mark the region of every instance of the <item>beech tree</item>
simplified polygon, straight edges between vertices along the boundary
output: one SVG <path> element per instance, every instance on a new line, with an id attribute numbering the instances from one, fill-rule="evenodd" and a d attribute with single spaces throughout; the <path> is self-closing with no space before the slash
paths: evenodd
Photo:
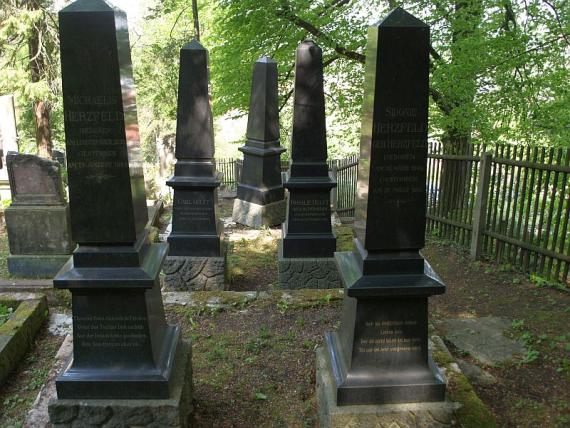
<path id="1" fill-rule="evenodd" d="M 204 44 L 210 49 L 214 111 L 217 115 L 229 112 L 247 113 L 252 63 L 261 56 L 268 55 L 278 61 L 280 73 L 280 91 L 284 137 L 289 133 L 295 47 L 304 39 L 311 38 L 323 48 L 324 53 L 329 145 L 329 154 L 333 156 L 358 150 L 366 29 L 398 4 L 431 26 L 432 43 L 430 50 L 430 140 L 441 142 L 446 154 L 466 155 L 472 143 L 494 144 L 504 142 L 528 145 L 570 145 L 570 98 L 568 89 L 569 71 L 570 10 L 564 0 L 434 0 L 369 2 L 364 0 L 218 0 L 201 4 L 201 13 L 208 20 L 203 33 Z M 445 202 L 444 210 L 455 210 L 462 199 L 470 179 L 468 170 L 457 167 L 453 161 L 445 161 L 439 199 Z M 157 17 L 176 16 L 186 6 L 183 0 L 167 0 L 157 10 Z M 154 42 L 158 57 L 146 57 L 156 70 L 157 62 L 171 68 L 172 57 L 163 57 L 161 46 L 171 42 L 177 36 Z M 186 35 L 171 21 L 170 34 Z M 175 100 L 176 87 L 165 90 Z M 159 102 L 172 103 L 163 98 Z M 173 107 L 167 110 L 173 115 Z"/>
<path id="2" fill-rule="evenodd" d="M 569 13 L 562 0 L 532 0 L 514 2 L 509 0 L 423 0 L 411 2 L 386 1 L 375 4 L 362 0 L 218 0 L 200 3 L 202 16 L 207 18 L 202 35 L 206 46 L 210 49 L 214 105 L 217 115 L 234 110 L 246 112 L 252 63 L 262 55 L 271 55 L 280 65 L 280 93 L 283 107 L 291 100 L 295 48 L 300 41 L 309 37 L 323 47 L 327 85 L 327 102 L 338 123 L 353 122 L 360 112 L 366 32 L 368 25 L 378 21 L 397 3 L 429 24 L 432 28 L 430 137 L 442 141 L 448 153 L 462 153 L 469 142 L 509 142 L 558 145 L 568 144 L 569 114 L 568 77 Z M 166 46 L 190 35 L 189 24 L 178 16 L 188 5 L 185 0 L 165 0 L 155 11 L 154 20 L 147 22 L 150 29 L 159 20 L 170 32 L 162 41 L 155 37 L 152 54 L 144 53 L 142 61 L 154 64 L 155 71 L 163 63 L 171 66 L 173 58 Z M 359 135 L 355 132 L 347 143 L 356 149 Z M 168 24 L 163 20 L 168 14 L 171 18 Z"/>

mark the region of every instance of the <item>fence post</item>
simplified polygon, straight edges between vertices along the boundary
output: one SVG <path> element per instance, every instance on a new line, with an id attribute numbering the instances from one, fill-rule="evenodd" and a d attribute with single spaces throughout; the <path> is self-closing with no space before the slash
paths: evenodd
<path id="1" fill-rule="evenodd" d="M 239 159 L 233 159 L 234 178 L 233 183 L 233 188 L 237 188 L 239 182 L 241 177 L 241 171 Z"/>
<path id="2" fill-rule="evenodd" d="M 492 156 L 490 152 L 486 152 L 481 155 L 480 164 L 480 171 L 473 211 L 473 226 L 471 240 L 470 255 L 472 260 L 480 260 L 483 240 L 483 232 L 486 227 L 486 214 L 491 170 Z"/>
<path id="3" fill-rule="evenodd" d="M 336 162 L 334 162 L 332 166 L 331 175 L 331 179 L 336 182 L 337 182 L 337 186 L 333 187 L 331 191 L 332 211 L 335 212 L 337 211 L 338 203 L 337 199 L 338 197 L 338 183 L 337 179 L 338 175 L 338 167 Z"/>

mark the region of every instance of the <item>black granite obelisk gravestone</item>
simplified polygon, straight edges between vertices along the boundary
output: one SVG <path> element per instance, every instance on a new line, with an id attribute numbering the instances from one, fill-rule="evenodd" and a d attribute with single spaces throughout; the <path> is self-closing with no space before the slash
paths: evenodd
<path id="1" fill-rule="evenodd" d="M 286 289 L 307 288 L 340 288 L 340 280 L 333 256 L 336 249 L 336 238 L 332 232 L 331 222 L 330 191 L 337 184 L 329 177 L 327 161 L 326 122 L 325 114 L 322 53 L 321 48 L 312 41 L 304 41 L 297 49 L 296 56 L 291 165 L 287 180 L 284 186 L 289 192 L 287 218 L 282 228 L 283 238 L 280 243 L 279 254 L 279 286 Z"/>
<path id="2" fill-rule="evenodd" d="M 238 184 L 237 197 L 234 202 L 233 213 L 234 221 L 254 228 L 279 225 L 285 220 L 286 202 L 284 198 L 284 190 L 281 177 L 280 156 L 286 149 L 280 147 L 278 97 L 278 80 L 277 63 L 268 57 L 263 57 L 255 63 L 254 68 L 248 120 L 246 145 L 239 149 L 244 155 L 241 178 Z"/>
<path id="3" fill-rule="evenodd" d="M 174 189 L 172 224 L 172 231 L 168 237 L 169 253 L 163 268 L 169 288 L 192 290 L 223 290 L 225 262 L 222 237 L 223 226 L 217 219 L 217 189 L 220 184 L 214 161 L 214 140 L 212 116 L 209 101 L 208 80 L 208 52 L 198 41 L 194 40 L 180 50 L 180 65 L 177 118 L 176 151 L 177 162 L 175 166 L 174 176 L 166 183 Z"/>
<path id="4" fill-rule="evenodd" d="M 125 426 L 125 413 L 141 407 L 158 419 L 163 405 L 172 408 L 166 417 L 168 423 L 185 424 L 189 410 L 190 391 L 190 345 L 181 340 L 179 327 L 166 324 L 159 283 L 159 273 L 167 251 L 167 244 L 150 244 L 148 237 L 146 200 L 137 119 L 136 103 L 126 14 L 103 0 L 78 0 L 59 12 L 63 94 L 72 236 L 79 246 L 69 261 L 54 279 L 54 287 L 69 289 L 72 294 L 73 324 L 73 357 L 56 380 L 57 398 L 49 407 L 51 422 L 56 426 L 66 416 L 65 424 L 85 426 L 104 414 L 109 425 Z M 130 404 L 117 404 L 116 399 L 138 399 Z M 79 399 L 83 410 L 77 412 Z"/>
<path id="5" fill-rule="evenodd" d="M 342 322 L 339 332 L 326 333 L 326 358 L 330 367 L 319 374 L 321 380 L 332 371 L 335 402 L 327 405 L 337 405 L 433 402 L 445 400 L 445 381 L 428 354 L 428 296 L 443 293 L 446 288 L 419 252 L 424 245 L 426 201 L 427 126 L 428 118 L 429 26 L 398 7 L 378 24 L 369 28 L 367 50 L 360 162 L 358 177 L 355 251 L 335 254 L 340 273 L 346 289 Z"/>

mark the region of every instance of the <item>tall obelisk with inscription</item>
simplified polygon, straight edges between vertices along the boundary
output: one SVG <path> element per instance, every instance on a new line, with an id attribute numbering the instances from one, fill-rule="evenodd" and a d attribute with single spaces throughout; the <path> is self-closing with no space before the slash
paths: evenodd
<path id="1" fill-rule="evenodd" d="M 213 124 L 209 96 L 209 81 L 208 52 L 196 39 L 182 47 L 180 54 L 180 63 L 177 120 L 176 147 L 176 162 L 174 174 L 166 183 L 174 189 L 172 221 L 172 231 L 167 238 L 170 248 L 163 270 L 166 275 L 165 282 L 169 288 L 180 290 L 224 290 L 225 253 L 223 243 L 223 225 L 219 222 L 217 212 L 217 189 L 220 183 L 214 159 L 215 146 Z"/>
<path id="2" fill-rule="evenodd" d="M 278 97 L 278 72 L 277 63 L 270 58 L 265 56 L 256 61 L 254 66 L 246 138 L 246 144 L 238 149 L 244 154 L 242 171 L 237 190 L 237 196 L 234 202 L 232 218 L 236 222 L 254 228 L 280 225 L 285 219 L 286 203 L 281 174 L 280 156 L 286 149 L 280 146 L 279 114 Z"/>
<path id="3" fill-rule="evenodd" d="M 322 49 L 312 41 L 304 41 L 299 46 L 296 53 L 291 164 L 287 179 L 284 186 L 289 191 L 286 221 L 282 225 L 283 239 L 279 242 L 278 271 L 279 288 L 289 289 L 308 288 L 340 288 L 340 280 L 333 256 L 336 249 L 336 238 L 332 231 L 331 221 L 330 192 L 337 184 L 329 176 L 327 160 L 327 148 Z"/>
<path id="4" fill-rule="evenodd" d="M 151 244 L 148 237 L 146 200 L 128 30 L 126 14 L 103 0 L 77 0 L 59 12 L 62 76 L 72 238 L 79 245 L 71 258 L 54 279 L 54 287 L 71 290 L 73 317 L 73 355 L 56 381 L 57 399 L 49 405 L 50 420 L 53 425 L 87 426 L 99 418 L 114 426 L 125 421 L 125 412 L 143 411 L 168 424 L 185 425 L 191 400 L 190 367 L 190 344 L 181 340 L 180 328 L 166 323 L 158 277 L 167 251 L 167 244 Z M 168 406 L 172 412 L 164 411 L 160 406 Z M 128 405 L 124 400 L 137 400 Z"/>
<path id="5" fill-rule="evenodd" d="M 326 333 L 326 345 L 318 354 L 318 382 L 322 391 L 323 385 L 329 385 L 333 400 L 320 399 L 319 405 L 331 419 L 337 406 L 366 405 L 382 405 L 392 403 L 436 402 L 444 400 L 445 380 L 428 354 L 428 296 L 445 292 L 445 287 L 419 252 L 425 241 L 426 188 L 429 52 L 429 26 L 400 8 L 395 8 L 383 21 L 369 28 L 366 57 L 364 102 L 360 160 L 358 179 L 355 248 L 353 252 L 336 253 L 336 259 L 345 289 L 345 296 L 342 323 L 339 332 Z M 356 410 L 356 419 L 364 416 Z"/>

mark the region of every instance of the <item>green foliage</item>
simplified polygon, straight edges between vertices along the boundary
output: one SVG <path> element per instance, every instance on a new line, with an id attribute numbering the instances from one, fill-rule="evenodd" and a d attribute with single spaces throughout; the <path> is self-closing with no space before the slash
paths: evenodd
<path id="1" fill-rule="evenodd" d="M 287 146 L 291 127 L 291 115 L 295 49 L 300 41 L 311 37 L 308 33 L 280 15 L 279 1 L 260 2 L 249 0 L 229 1 L 199 2 L 201 26 L 204 30 L 201 42 L 210 50 L 211 83 L 214 114 L 218 116 L 225 114 L 238 117 L 247 114 L 253 63 L 264 54 L 278 61 L 282 143 Z M 169 1 L 156 9 L 145 27 L 151 40 L 145 47 L 145 52 L 140 51 L 139 92 L 142 97 L 148 97 L 146 104 L 153 107 L 152 117 L 171 121 L 175 118 L 177 75 L 178 49 L 192 38 L 191 12 L 186 1 Z M 321 43 L 324 51 L 324 61 L 329 64 L 325 70 L 327 113 L 329 129 L 329 156 L 340 157 L 357 152 L 362 85 L 362 64 L 340 57 L 329 45 Z M 328 2 L 303 0 L 295 3 L 295 10 L 304 10 L 307 14 L 303 18 L 320 27 L 326 28 L 331 40 L 336 40 L 355 49 L 363 49 L 361 37 L 366 27 L 362 19 L 358 21 L 347 11 L 348 4 L 339 8 L 335 17 L 325 12 Z M 243 136 L 236 136 L 236 143 L 240 143 Z M 149 86 L 141 91 L 141 83 Z"/>
<path id="2" fill-rule="evenodd" d="M 4 324 L 9 318 L 13 312 L 13 308 L 0 304 L 0 325 Z"/>
<path id="3" fill-rule="evenodd" d="M 264 401 L 268 399 L 267 395 L 261 392 L 255 392 L 254 397 L 253 395 L 254 400 L 260 401 Z"/>
<path id="4" fill-rule="evenodd" d="M 53 0 L 40 0 L 28 3 L 26 7 L 15 0 L 7 0 L 0 3 L 0 95 L 14 94 L 15 100 L 20 151 L 36 153 L 35 131 L 34 102 L 45 101 L 49 104 L 51 112 L 50 124 L 55 148 L 63 148 L 63 120 L 59 60 L 59 45 L 57 37 L 57 18 L 52 8 Z M 39 51 L 37 55 L 30 56 L 30 42 L 37 34 L 39 41 Z M 38 81 L 32 78 L 32 63 L 36 60 L 40 63 Z"/>
<path id="5" fill-rule="evenodd" d="M 570 94 L 567 83 L 570 79 L 568 48 L 570 44 L 570 13 L 565 0 L 516 0 L 421 0 L 396 2 L 430 25 L 432 39 L 430 89 L 430 136 L 443 141 L 449 151 L 457 150 L 462 143 L 474 139 L 485 143 L 510 142 L 530 144 L 566 145 L 570 140 Z M 253 62 L 265 54 L 278 61 L 280 74 L 279 86 L 283 145 L 288 146 L 291 131 L 295 50 L 299 42 L 308 38 L 315 40 L 324 51 L 329 157 L 342 157 L 358 151 L 364 60 L 367 27 L 386 15 L 390 2 L 370 2 L 363 0 L 198 0 L 202 42 L 210 51 L 213 111 L 216 116 L 240 117 L 247 114 Z M 15 93 L 20 143 L 24 151 L 35 151 L 33 102 L 44 99 L 50 103 L 52 132 L 56 148 L 63 146 L 63 126 L 56 16 L 52 8 L 53 0 L 41 0 L 39 9 L 21 6 L 18 0 L 5 0 L 0 6 L 0 94 Z M 148 12 L 142 34 L 132 38 L 143 151 L 147 162 L 156 162 L 155 141 L 175 132 L 179 49 L 194 36 L 191 2 L 184 0 L 163 0 Z M 31 35 L 42 30 L 42 57 L 46 62 L 40 81 L 31 82 L 29 45 Z M 239 145 L 244 136 L 237 132 L 232 141 Z"/>
<path id="6" fill-rule="evenodd" d="M 570 125 L 570 102 L 567 82 L 570 76 L 568 71 L 569 13 L 562 0 L 545 3 L 540 0 L 521 1 L 449 0 L 437 1 L 398 2 L 430 25 L 432 34 L 430 136 L 443 140 L 449 150 L 455 150 L 460 143 L 474 139 L 492 144 L 500 141 L 568 145 Z M 324 50 L 329 146 L 329 156 L 336 157 L 357 151 L 363 78 L 362 57 L 366 40 L 366 27 L 387 13 L 388 2 L 375 4 L 362 0 L 270 0 L 262 2 L 254 0 L 219 0 L 199 3 L 204 45 L 210 49 L 212 97 L 215 114 L 244 115 L 248 108 L 252 63 L 263 54 L 278 60 L 280 75 L 279 87 L 281 108 L 282 138 L 286 146 L 291 126 L 291 111 L 295 48 L 301 40 L 312 37 Z M 187 1 L 169 0 L 155 10 L 146 27 L 154 32 L 152 48 L 142 61 L 141 75 L 152 90 L 151 102 L 157 109 L 154 116 L 174 119 L 177 49 L 192 37 L 191 12 Z"/>
<path id="7" fill-rule="evenodd" d="M 551 279 L 545 278 L 537 274 L 530 274 L 529 278 L 531 282 L 535 284 L 539 288 L 548 287 L 556 289 L 563 291 L 567 291 L 568 289 L 565 284 L 559 282 Z"/>

